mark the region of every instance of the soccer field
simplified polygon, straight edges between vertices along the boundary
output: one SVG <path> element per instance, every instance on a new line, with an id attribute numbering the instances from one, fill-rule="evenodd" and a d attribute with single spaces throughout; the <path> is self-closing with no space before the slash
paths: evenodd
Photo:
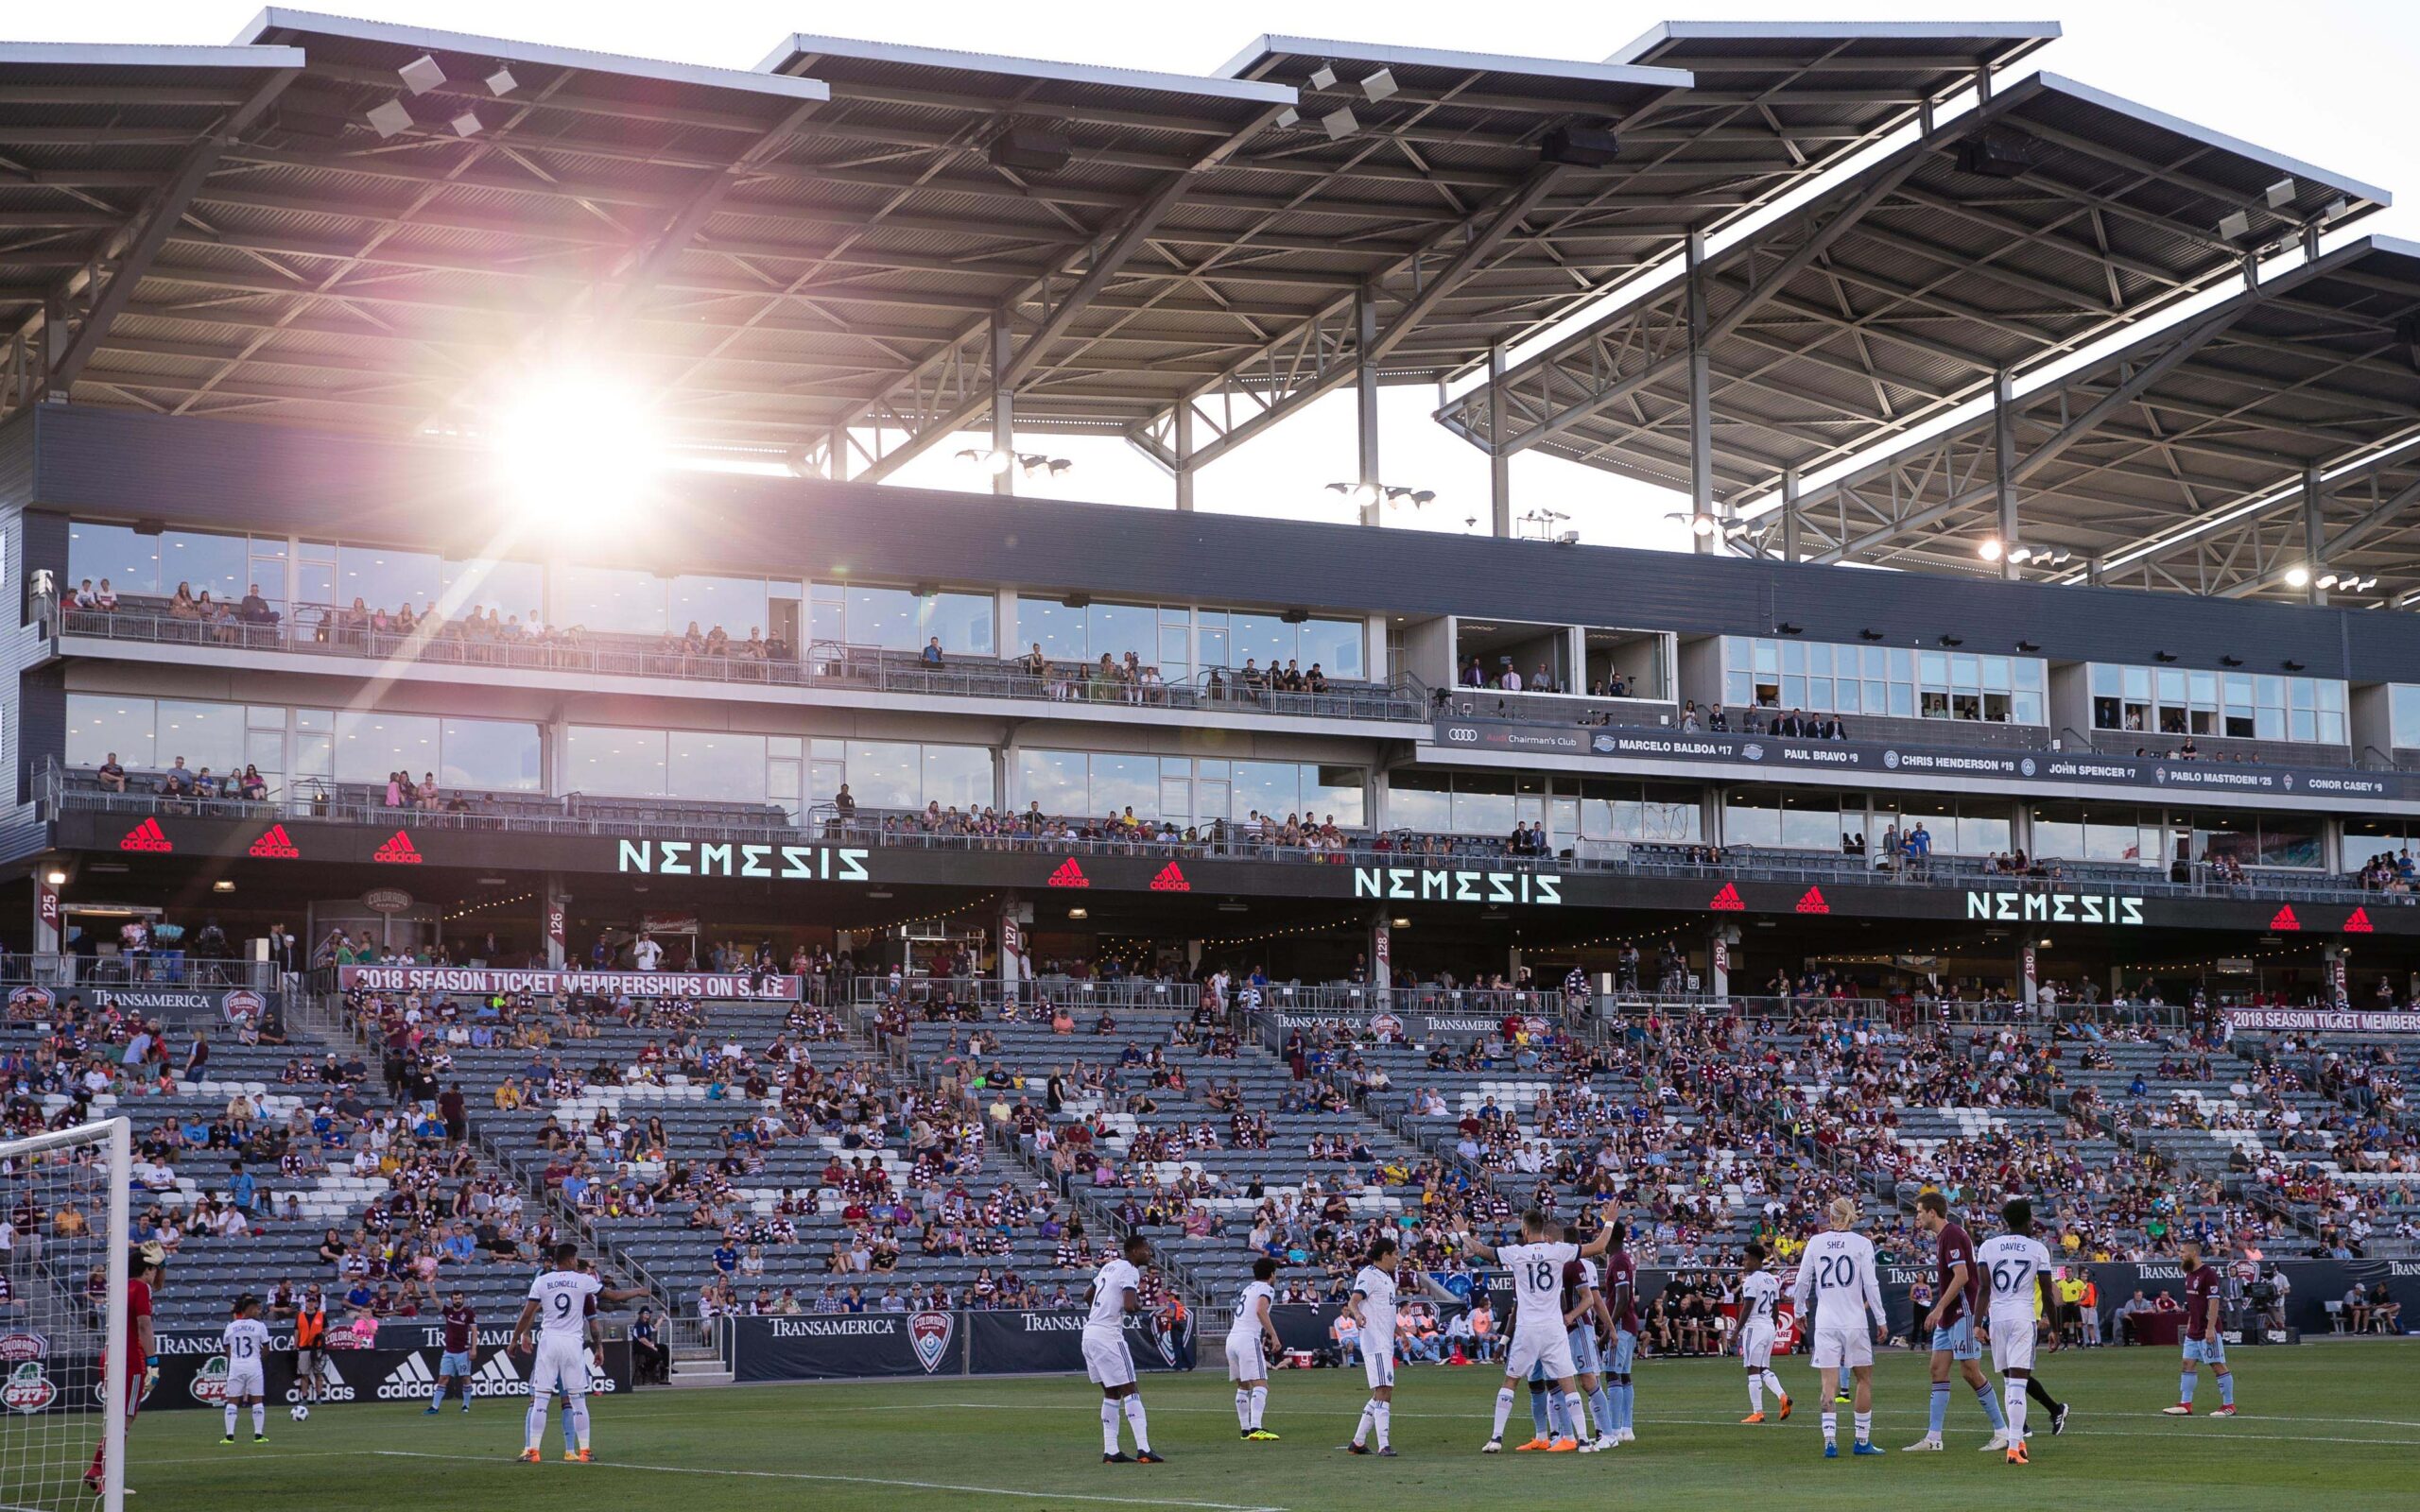
<path id="1" fill-rule="evenodd" d="M 1097 1389 L 1069 1378 L 842 1383 L 648 1393 L 595 1403 L 596 1464 L 562 1464 L 559 1428 L 550 1421 L 544 1465 L 518 1465 L 522 1407 L 501 1399 L 429 1419 L 413 1404 L 320 1408 L 306 1424 L 273 1417 L 268 1446 L 218 1447 L 219 1415 L 196 1411 L 147 1415 L 136 1431 L 129 1472 L 143 1507 L 247 1508 L 247 1512 L 385 1512 L 402 1503 L 529 1512 L 685 1499 L 726 1512 L 801 1505 L 868 1512 L 937 1497 L 999 1506 L 1197 1508 L 1216 1512 L 1368 1512 L 1502 1498 L 1539 1510 L 1603 1506 L 1610 1496 L 1652 1508 L 1914 1506 L 1945 1494 L 1969 1500 L 1986 1488 L 2042 1505 L 2075 1497 L 2127 1512 L 2165 1509 L 2420 1505 L 2420 1348 L 2377 1341 L 2239 1352 L 2239 1418 L 2163 1418 L 2177 1383 L 2172 1352 L 2111 1350 L 2048 1356 L 2044 1377 L 2077 1408 L 2065 1436 L 2037 1433 L 2030 1469 L 1976 1452 L 1988 1431 L 1970 1395 L 1954 1400 L 1947 1453 L 1824 1462 L 1810 1371 L 1795 1363 L 1782 1370 L 1801 1408 L 1789 1423 L 1748 1428 L 1739 1370 L 1728 1361 L 1649 1362 L 1639 1378 L 1636 1442 L 1602 1455 L 1479 1455 L 1495 1381 L 1484 1367 L 1406 1369 L 1397 1393 L 1393 1462 L 1340 1454 L 1366 1394 L 1357 1371 L 1281 1372 L 1273 1382 L 1268 1420 L 1281 1443 L 1239 1442 L 1228 1385 L 1209 1371 L 1144 1381 L 1158 1467 L 1100 1465 Z M 1894 1451 L 1922 1433 L 1927 1399 L 1923 1360 L 1893 1352 L 1876 1367 L 1876 1441 Z"/>

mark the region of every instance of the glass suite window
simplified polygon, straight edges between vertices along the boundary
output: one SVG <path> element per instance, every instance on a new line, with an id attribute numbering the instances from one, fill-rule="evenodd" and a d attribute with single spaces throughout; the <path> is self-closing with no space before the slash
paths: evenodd
<path id="1" fill-rule="evenodd" d="M 566 771 L 562 784 L 564 792 L 637 797 L 665 797 L 666 735 L 664 731 L 572 726 L 566 735 Z"/>
<path id="2" fill-rule="evenodd" d="M 150 769 L 159 765 L 155 757 L 156 703 L 153 699 L 112 695 L 70 693 L 66 699 L 65 761 L 73 766 L 98 766 L 112 751 L 130 771 Z"/>
<path id="3" fill-rule="evenodd" d="M 650 572 L 565 564 L 556 570 L 556 596 L 551 622 L 563 627 L 579 626 L 592 632 L 662 635 L 666 628 L 665 582 Z"/>
<path id="4" fill-rule="evenodd" d="M 2347 744 L 2346 684 L 2341 679 L 2269 675 L 2224 674 L 2172 668 L 2148 668 L 2094 664 L 2089 676 L 2094 728 L 2176 738 L 2217 736 L 2331 745 Z"/>
<path id="5" fill-rule="evenodd" d="M 719 627 L 733 640 L 746 640 L 752 630 L 761 634 L 769 623 L 766 584 L 763 579 L 690 576 L 679 576 L 666 584 L 667 627 L 683 632 L 694 623 L 703 634 Z"/>
<path id="6" fill-rule="evenodd" d="M 1016 799 L 1020 812 L 1036 803 L 1046 816 L 1082 816 L 1092 811 L 1086 756 L 1082 753 L 1028 749 L 1018 752 Z"/>
<path id="7" fill-rule="evenodd" d="M 440 783 L 449 791 L 505 792 L 541 792 L 541 731 L 537 725 L 526 722 L 445 717 L 440 722 Z"/>
<path id="8" fill-rule="evenodd" d="M 1023 655 L 1037 644 L 1046 656 L 1055 661 L 1071 662 L 1087 660 L 1086 611 L 1052 600 L 1020 597 L 1017 601 L 1017 638 L 1013 653 Z"/>
<path id="9" fill-rule="evenodd" d="M 357 599 L 370 609 L 394 610 L 408 605 L 417 614 L 438 600 L 444 576 L 438 554 L 345 545 L 337 550 L 337 588 L 338 602 L 349 605 Z M 522 613 L 533 607 L 535 600 L 511 606 L 506 612 Z"/>
<path id="10" fill-rule="evenodd" d="M 441 611 L 448 618 L 463 618 L 473 610 L 493 610 L 501 616 L 520 616 L 524 623 L 546 624 L 544 570 L 536 563 L 491 558 L 443 561 L 441 568 Z"/>
<path id="11" fill-rule="evenodd" d="M 1130 651 L 1142 662 L 1150 663 L 1158 647 L 1159 616 L 1156 607 L 1096 603 L 1087 611 L 1086 660 L 1097 662 L 1103 654 L 1121 664 Z"/>
<path id="12" fill-rule="evenodd" d="M 337 714 L 335 746 L 335 775 L 339 782 L 383 786 L 393 773 L 403 771 L 415 782 L 440 766 L 441 722 L 438 716 L 344 711 Z"/>
<path id="13" fill-rule="evenodd" d="M 1792 639 L 1722 637 L 1722 698 L 1730 706 L 1748 704 L 1810 713 L 2043 724 L 2047 667 L 2042 659 L 1802 642 Z"/>
<path id="14" fill-rule="evenodd" d="M 915 743 L 851 741 L 846 744 L 846 779 L 859 809 L 917 809 L 924 805 L 923 751 Z"/>

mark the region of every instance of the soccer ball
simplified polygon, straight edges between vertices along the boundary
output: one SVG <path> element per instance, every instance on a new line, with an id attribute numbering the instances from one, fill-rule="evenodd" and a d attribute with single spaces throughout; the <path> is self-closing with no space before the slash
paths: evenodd
<path id="1" fill-rule="evenodd" d="M 293 1421 L 300 1422 L 306 1420 L 309 1416 L 309 1408 L 307 1404 L 297 1403 L 290 1409 L 290 1417 Z"/>

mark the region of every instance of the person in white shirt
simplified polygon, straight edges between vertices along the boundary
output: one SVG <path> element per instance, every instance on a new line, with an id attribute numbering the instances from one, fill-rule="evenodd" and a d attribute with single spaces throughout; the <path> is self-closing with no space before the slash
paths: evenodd
<path id="1" fill-rule="evenodd" d="M 1364 1265 L 1354 1279 L 1342 1314 L 1354 1322 L 1361 1346 L 1361 1356 L 1371 1392 L 1347 1452 L 1357 1454 L 1371 1454 L 1370 1439 L 1375 1435 L 1377 1455 L 1394 1457 L 1391 1443 L 1391 1409 L 1394 1372 L 1393 1346 L 1396 1334 L 1398 1246 L 1392 1237 L 1380 1237 L 1373 1244 Z"/>
<path id="2" fill-rule="evenodd" d="M 233 1305 L 233 1316 L 222 1332 L 222 1348 L 228 1367 L 223 1388 L 224 1430 L 221 1444 L 234 1444 L 239 1408 L 249 1405 L 254 1443 L 266 1443 L 265 1362 L 270 1336 L 267 1326 L 259 1319 L 259 1298 L 248 1293 L 239 1297 Z"/>
<path id="3" fill-rule="evenodd" d="M 2025 1437 L 2029 1388 L 2037 1340 L 2048 1319 L 2057 1317 L 2057 1301 L 2049 1252 L 2032 1234 L 2033 1217 L 2030 1201 L 2017 1197 L 2005 1204 L 2002 1216 L 2007 1231 L 1980 1245 L 1976 1257 L 1987 1288 L 1986 1340 L 1991 1347 L 1994 1366 L 2003 1376 L 2003 1400 L 2008 1421 L 2007 1464 L 2030 1464 Z M 2048 1349 L 2057 1349 L 2058 1334 L 2050 1331 Z"/>
<path id="4" fill-rule="evenodd" d="M 633 963 L 637 970 L 644 972 L 652 972 L 658 969 L 663 955 L 663 947 L 644 932 L 631 948 Z"/>
<path id="5" fill-rule="evenodd" d="M 1560 1227 L 1535 1208 L 1523 1213 L 1521 1243 L 1495 1247 L 1462 1231 L 1456 1234 L 1465 1254 L 1504 1264 L 1512 1273 L 1516 1307 L 1504 1380 L 1497 1395 L 1491 1435 L 1480 1451 L 1486 1453 L 1501 1452 L 1503 1432 L 1516 1400 L 1518 1388 L 1533 1367 L 1542 1366 L 1561 1400 L 1568 1434 L 1548 1445 L 1548 1452 L 1577 1452 L 1579 1426 L 1585 1422 L 1583 1402 L 1575 1387 L 1575 1372 L 1563 1304 L 1564 1266 L 1578 1259 L 1600 1257 L 1609 1248 L 1620 1218 L 1618 1204 L 1610 1202 L 1600 1210 L 1599 1232 L 1583 1246 L 1560 1240 Z"/>
<path id="6" fill-rule="evenodd" d="M 1854 1231 L 1859 1211 L 1853 1197 L 1836 1196 L 1827 1208 L 1829 1229 L 1807 1240 L 1791 1291 L 1800 1317 L 1813 1316 L 1811 1359 L 1819 1373 L 1825 1458 L 1838 1458 L 1836 1399 L 1843 1367 L 1854 1377 L 1855 1456 L 1881 1454 L 1884 1451 L 1871 1442 L 1873 1346 L 1888 1338 L 1887 1317 L 1880 1291 L 1876 1253 L 1870 1239 Z"/>
<path id="7" fill-rule="evenodd" d="M 1136 1372 L 1123 1330 L 1126 1315 L 1142 1310 L 1141 1265 L 1150 1259 L 1150 1243 L 1138 1233 L 1129 1233 L 1118 1255 L 1101 1265 L 1085 1296 L 1090 1310 L 1080 1336 L 1088 1378 L 1102 1388 L 1103 1463 L 1163 1463 L 1165 1458 L 1150 1451 L 1144 1405 L 1137 1392 Z M 1119 1448 L 1120 1417 L 1132 1430 L 1137 1452 L 1130 1458 Z"/>
<path id="8" fill-rule="evenodd" d="M 1275 1295 L 1271 1281 L 1278 1265 L 1273 1258 L 1264 1256 L 1254 1262 L 1252 1280 L 1241 1291 L 1225 1348 L 1229 1377 L 1236 1384 L 1236 1404 L 1241 1438 L 1255 1441 L 1275 1441 L 1280 1435 L 1264 1429 L 1264 1416 L 1268 1394 L 1269 1358 L 1279 1353 L 1282 1347 L 1270 1313 Z"/>
<path id="9" fill-rule="evenodd" d="M 1742 1422 L 1755 1425 L 1765 1421 L 1764 1396 L 1769 1386 L 1778 1401 L 1778 1420 L 1787 1420 L 1793 1406 L 1777 1375 L 1771 1369 L 1771 1357 L 1777 1332 L 1777 1309 L 1782 1288 L 1778 1277 L 1765 1267 L 1770 1254 L 1762 1244 L 1751 1242 L 1743 1252 L 1744 1265 L 1737 1291 L 1737 1325 L 1740 1354 L 1745 1367 L 1752 1412 Z"/>
<path id="10" fill-rule="evenodd" d="M 580 1266 L 577 1245 L 562 1243 L 551 1252 L 551 1267 L 533 1280 L 515 1325 L 510 1349 L 516 1354 L 529 1352 L 533 1323 L 540 1329 L 528 1380 L 529 1391 L 525 1449 L 518 1457 L 525 1462 L 539 1463 L 549 1404 L 557 1391 L 563 1392 L 578 1448 L 564 1450 L 565 1460 L 585 1463 L 591 1460 L 589 1414 L 586 1400 L 590 1365 L 586 1338 L 589 1300 L 610 1305 L 648 1296 L 646 1288 L 612 1289 Z"/>

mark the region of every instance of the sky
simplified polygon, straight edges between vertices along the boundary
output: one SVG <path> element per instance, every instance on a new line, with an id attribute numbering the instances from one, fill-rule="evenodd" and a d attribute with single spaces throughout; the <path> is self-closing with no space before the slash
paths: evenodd
<path id="1" fill-rule="evenodd" d="M 1028 7 L 925 0 L 869 24 L 873 13 L 754 0 L 320 0 L 330 9 L 382 21 L 727 67 L 751 68 L 790 32 L 804 30 L 973 51 L 1194 74 L 1210 74 L 1263 32 L 1596 60 L 1664 19 L 2059 21 L 2066 34 L 2004 80 L 2039 67 L 2397 193 L 2398 203 L 2346 233 L 2420 235 L 2420 139 L 2410 105 L 2420 76 L 2420 5 L 2409 0 L 2302 0 L 2298 5 L 2113 0 L 2068 6 L 2000 0 L 1956 6 L 1832 0 L 1810 6 L 1774 0 L 1495 9 L 1430 0 L 1297 0 L 1279 6 L 1197 9 L 1080 0 Z M 1337 392 L 1198 475 L 1198 508 L 1343 522 L 1354 510 L 1322 485 L 1355 475 L 1352 397 Z M 1384 524 L 1435 529 L 1488 528 L 1487 469 L 1481 454 L 1434 424 L 1435 390 L 1425 387 L 1381 390 L 1382 454 L 1386 482 L 1436 491 L 1436 502 Z M 1514 512 L 1556 511 L 1589 542 L 1688 549 L 1686 531 L 1667 514 L 1686 507 L 1685 497 L 1531 453 L 1512 463 Z M 222 43 L 233 39 L 258 9 L 240 0 L 119 0 L 91 8 L 20 3 L 0 9 L 0 34 L 18 41 Z M 1117 439 L 1036 436 L 1020 443 L 1076 464 L 1053 481 L 1019 480 L 1021 493 L 1167 507 L 1173 496 L 1167 478 Z M 898 482 L 975 490 L 987 483 L 942 446 L 900 472 Z"/>

